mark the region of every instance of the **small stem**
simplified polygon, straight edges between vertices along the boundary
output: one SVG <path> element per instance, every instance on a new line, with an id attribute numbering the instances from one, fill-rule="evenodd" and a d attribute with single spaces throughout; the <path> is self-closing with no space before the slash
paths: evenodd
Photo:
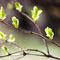
<path id="1" fill-rule="evenodd" d="M 23 48 L 19 46 L 14 42 L 10 42 L 7 40 L 0 42 L 0 44 L 8 43 L 14 45 L 16 45 L 14 46 L 22 50 Z M 1 47 L 1 46 L 0 45 L 0 47 Z"/>
<path id="2" fill-rule="evenodd" d="M 7 42 L 9 43 L 16 46 L 18 48 L 22 50 L 23 48 L 19 46 L 15 43 L 11 42 Z"/>
<path id="3" fill-rule="evenodd" d="M 51 55 L 43 55 L 32 53 L 25 53 L 28 55 L 40 56 L 50 58 L 56 59 L 60 60 L 60 57 L 56 57 Z"/>
<path id="4" fill-rule="evenodd" d="M 50 55 L 48 45 L 46 40 L 44 38 L 43 41 L 45 45 L 48 55 Z M 35 25 L 39 33 L 43 36 L 43 35 L 38 25 L 37 26 L 37 22 L 35 22 Z"/>
<path id="5" fill-rule="evenodd" d="M 47 55 L 45 53 L 39 50 L 35 49 L 26 49 L 26 51 L 34 51 L 44 54 L 42 55 Z"/>
<path id="6" fill-rule="evenodd" d="M 23 58 L 25 56 L 20 56 L 22 57 L 19 57 L 15 59 L 12 60 L 17 60 Z"/>
<path id="7" fill-rule="evenodd" d="M 35 23 L 35 21 L 27 15 L 25 13 L 21 12 L 19 13 L 21 14 L 27 18 L 33 23 Z"/>
<path id="8" fill-rule="evenodd" d="M 39 33 L 42 35 L 42 33 L 38 25 L 37 26 L 37 22 L 34 23 L 34 24 L 36 27 Z"/>
<path id="9" fill-rule="evenodd" d="M 48 49 L 48 44 L 46 40 L 44 40 L 45 45 L 47 50 L 48 55 L 50 55 L 49 48 Z"/>

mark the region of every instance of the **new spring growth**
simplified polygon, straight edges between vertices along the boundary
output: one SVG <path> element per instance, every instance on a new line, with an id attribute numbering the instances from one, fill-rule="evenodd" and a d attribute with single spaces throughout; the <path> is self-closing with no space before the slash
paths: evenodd
<path id="1" fill-rule="evenodd" d="M 0 31 L 0 39 L 6 40 L 6 35 L 4 33 Z"/>
<path id="2" fill-rule="evenodd" d="M 8 41 L 10 42 L 14 42 L 15 40 L 14 36 L 11 34 L 10 33 Z"/>
<path id="3" fill-rule="evenodd" d="M 12 23 L 17 29 L 19 26 L 19 21 L 14 15 L 12 18 Z"/>
<path id="4" fill-rule="evenodd" d="M 0 19 L 4 20 L 6 17 L 6 13 L 4 11 L 3 7 L 1 5 L 0 14 Z"/>
<path id="5" fill-rule="evenodd" d="M 3 46 L 2 49 L 7 53 L 9 53 L 9 49 L 5 46 Z"/>
<path id="6" fill-rule="evenodd" d="M 17 9 L 20 13 L 22 11 L 22 7 L 23 7 L 19 2 L 15 2 L 16 11 Z"/>
<path id="7" fill-rule="evenodd" d="M 47 37 L 50 37 L 48 38 L 52 40 L 53 39 L 54 33 L 51 28 L 47 27 L 46 29 L 45 27 L 45 32 Z"/>
<path id="8" fill-rule="evenodd" d="M 42 12 L 42 10 L 38 10 L 38 7 L 36 6 L 34 6 L 32 12 L 32 19 L 33 17 L 34 21 L 38 21 L 39 17 L 39 16 Z"/>

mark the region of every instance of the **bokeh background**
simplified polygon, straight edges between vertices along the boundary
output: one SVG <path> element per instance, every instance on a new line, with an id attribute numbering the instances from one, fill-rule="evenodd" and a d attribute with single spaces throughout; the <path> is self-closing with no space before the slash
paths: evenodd
<path id="1" fill-rule="evenodd" d="M 60 0 L 0 0 L 0 7 L 3 6 L 5 10 L 7 17 L 5 20 L 5 22 L 11 25 L 12 21 L 11 17 L 15 16 L 19 19 L 20 23 L 19 28 L 30 31 L 33 31 L 38 33 L 37 29 L 36 28 L 32 22 L 22 15 L 17 11 L 16 10 L 14 4 L 16 1 L 21 3 L 23 6 L 23 10 L 22 8 L 23 12 L 24 12 L 31 17 L 31 11 L 33 8 L 33 6 L 38 6 L 38 8 L 43 10 L 43 13 L 41 14 L 39 19 L 37 23 L 41 29 L 42 32 L 45 37 L 45 33 L 44 29 L 48 26 L 53 29 L 54 33 L 54 39 L 53 39 L 56 43 L 60 44 Z M 7 26 L 1 23 L 0 24 L 0 31 L 1 31 L 8 35 L 11 34 L 13 34 L 16 39 L 16 43 L 23 48 L 26 48 L 39 49 L 44 52 L 46 52 L 46 49 L 44 44 L 43 43 L 43 42 L 40 37 L 35 36 L 23 33 L 18 31 L 13 28 Z M 60 57 L 60 53 L 59 55 L 60 51 L 60 48 L 59 48 L 52 44 L 48 42 L 48 44 L 50 52 L 53 56 L 57 56 Z M 26 56 L 18 60 L 37 60 L 35 59 L 42 60 L 54 60 L 54 59 L 42 57 L 38 56 L 40 57 L 36 56 Z M 10 50 L 10 52 L 14 52 L 19 50 L 13 45 L 6 44 L 4 45 L 8 45 L 7 46 Z M 0 60 L 11 60 L 16 58 L 20 56 L 9 56 L 11 57 L 0 58 Z M 5 52 L 0 49 L 0 55 L 2 55 L 7 54 Z"/>

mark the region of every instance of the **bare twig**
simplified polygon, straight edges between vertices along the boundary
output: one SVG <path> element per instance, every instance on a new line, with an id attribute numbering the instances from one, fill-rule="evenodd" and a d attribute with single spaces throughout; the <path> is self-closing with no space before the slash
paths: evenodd
<path id="1" fill-rule="evenodd" d="M 47 41 L 43 39 L 44 44 L 45 44 L 48 55 L 50 55 L 48 46 Z M 39 33 L 43 36 L 43 35 L 39 27 L 35 21 L 35 25 Z"/>
<path id="2" fill-rule="evenodd" d="M 60 57 L 56 57 L 51 55 L 43 55 L 32 53 L 27 53 L 27 55 L 29 55 L 40 56 L 44 57 L 51 58 L 55 59 L 60 60 Z"/>
<path id="3" fill-rule="evenodd" d="M 20 56 L 22 57 L 19 57 L 15 59 L 12 60 L 17 60 L 23 58 L 25 56 Z"/>
<path id="4" fill-rule="evenodd" d="M 43 39 L 44 44 L 45 44 L 48 55 L 50 55 L 49 49 L 48 46 L 47 41 Z M 37 29 L 40 34 L 40 35 L 44 36 L 43 35 L 39 27 L 35 21 L 35 25 Z"/>

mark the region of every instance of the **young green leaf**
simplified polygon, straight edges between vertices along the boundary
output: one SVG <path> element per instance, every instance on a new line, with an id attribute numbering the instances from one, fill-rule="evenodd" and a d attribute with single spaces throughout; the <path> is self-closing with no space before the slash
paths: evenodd
<path id="1" fill-rule="evenodd" d="M 9 53 L 9 49 L 5 46 L 2 47 L 2 48 L 5 52 Z"/>
<path id="2" fill-rule="evenodd" d="M 19 21 L 15 16 L 13 17 L 12 18 L 12 23 L 17 29 L 19 26 Z"/>
<path id="3" fill-rule="evenodd" d="M 1 7 L 0 12 L 0 19 L 4 20 L 6 17 L 6 13 L 4 11 L 3 7 Z"/>
<path id="4" fill-rule="evenodd" d="M 32 12 L 32 17 L 36 22 L 39 18 L 39 16 L 42 12 L 42 10 L 38 10 L 37 6 L 34 6 Z"/>
<path id="5" fill-rule="evenodd" d="M 14 36 L 11 34 L 10 33 L 8 41 L 10 42 L 14 42 L 15 40 Z"/>
<path id="6" fill-rule="evenodd" d="M 0 39 L 6 40 L 6 35 L 2 32 L 0 32 Z"/>
<path id="7" fill-rule="evenodd" d="M 15 2 L 16 11 L 17 9 L 20 13 L 22 11 L 22 7 L 23 7 L 19 2 Z"/>
<path id="8" fill-rule="evenodd" d="M 47 27 L 46 29 L 45 27 L 45 32 L 47 37 L 49 37 L 52 41 L 54 34 L 51 28 Z"/>

